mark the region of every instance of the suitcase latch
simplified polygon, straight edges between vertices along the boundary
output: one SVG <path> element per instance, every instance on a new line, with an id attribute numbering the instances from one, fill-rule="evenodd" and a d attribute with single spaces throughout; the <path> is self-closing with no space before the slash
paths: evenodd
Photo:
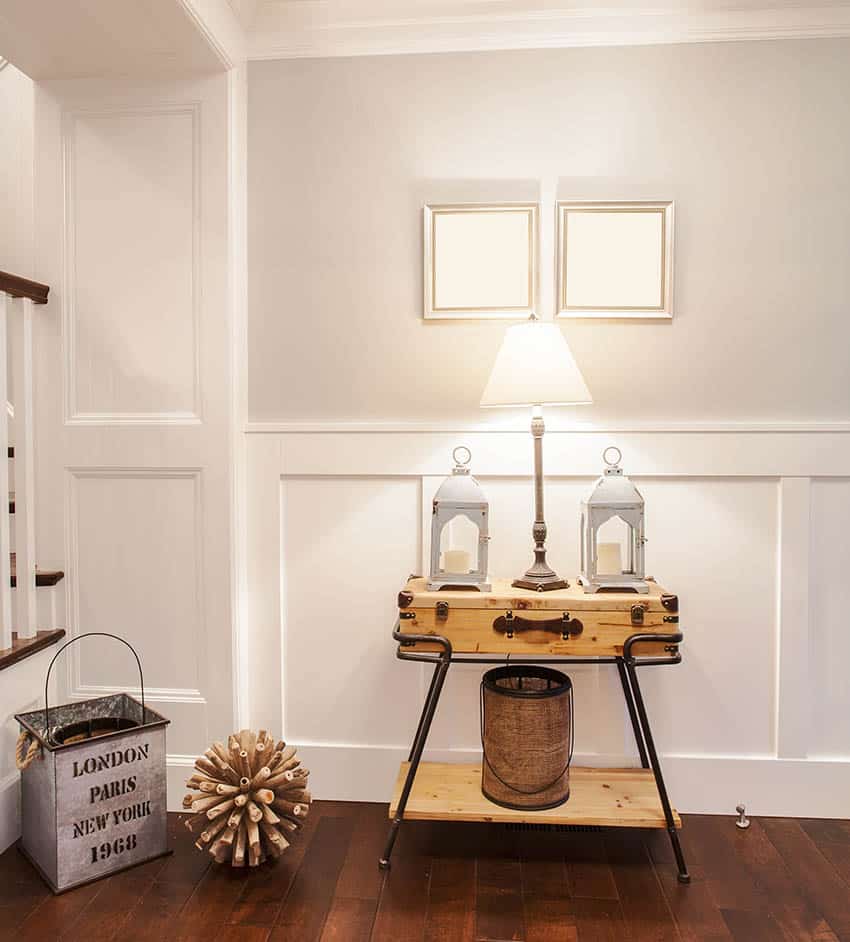
<path id="1" fill-rule="evenodd" d="M 678 597 L 674 594 L 662 594 L 661 599 L 661 605 L 667 610 L 671 612 L 678 612 Z"/>
<path id="2" fill-rule="evenodd" d="M 446 600 L 441 600 L 436 602 L 435 612 L 437 620 L 445 620 L 448 618 L 449 610 L 449 604 Z"/>
<path id="3" fill-rule="evenodd" d="M 644 625 L 644 616 L 645 610 L 643 604 L 636 604 L 631 607 L 631 619 L 632 625 Z"/>

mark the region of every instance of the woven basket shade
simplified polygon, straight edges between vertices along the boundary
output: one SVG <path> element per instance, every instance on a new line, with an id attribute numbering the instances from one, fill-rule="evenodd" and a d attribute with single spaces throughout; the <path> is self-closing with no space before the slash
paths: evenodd
<path id="1" fill-rule="evenodd" d="M 508 808 L 539 810 L 555 807 L 566 802 L 569 796 L 569 767 L 574 737 L 572 684 L 568 676 L 553 669 L 530 665 L 510 665 L 486 671 L 481 683 L 481 734 L 484 759 L 482 766 L 482 793 L 491 801 Z"/>

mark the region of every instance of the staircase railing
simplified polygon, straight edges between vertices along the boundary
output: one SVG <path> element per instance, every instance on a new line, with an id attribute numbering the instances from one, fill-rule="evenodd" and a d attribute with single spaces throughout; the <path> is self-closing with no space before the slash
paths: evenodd
<path id="1" fill-rule="evenodd" d="M 14 454 L 15 482 L 14 506 L 15 518 L 15 597 L 14 614 L 12 603 L 12 552 L 10 518 L 9 512 L 0 512 L 0 651 L 11 647 L 13 626 L 19 639 L 35 638 L 37 631 L 35 516 L 33 366 L 33 304 L 46 304 L 49 286 L 0 271 L 0 404 L 8 402 L 12 393 L 15 423 L 14 452 L 9 449 L 9 420 L 0 421 L 0 456 Z M 12 317 L 19 319 L 20 327 L 16 334 L 20 339 L 14 350 L 13 387 L 10 391 L 8 371 L 8 341 Z M 9 461 L 0 459 L 0 500 L 6 500 L 10 494 Z"/>

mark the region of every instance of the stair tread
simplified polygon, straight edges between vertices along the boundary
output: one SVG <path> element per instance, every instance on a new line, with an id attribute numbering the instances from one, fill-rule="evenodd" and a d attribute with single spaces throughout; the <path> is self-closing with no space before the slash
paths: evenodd
<path id="1" fill-rule="evenodd" d="M 64 578 L 64 572 L 60 570 L 43 570 L 36 567 L 36 587 L 43 587 L 55 585 Z M 11 587 L 16 587 L 16 554 L 11 552 Z"/>
<path id="2" fill-rule="evenodd" d="M 17 632 L 12 632 L 12 648 L 0 650 L 0 671 L 57 643 L 65 636 L 65 629 L 49 629 L 38 631 L 35 638 L 19 639 Z"/>

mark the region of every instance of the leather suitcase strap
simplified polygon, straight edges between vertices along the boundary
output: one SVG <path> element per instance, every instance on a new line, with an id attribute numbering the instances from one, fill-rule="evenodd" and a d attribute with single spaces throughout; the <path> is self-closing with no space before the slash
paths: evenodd
<path id="1" fill-rule="evenodd" d="M 560 634 L 563 638 L 579 636 L 582 632 L 584 627 L 578 618 L 570 618 L 569 613 L 565 612 L 560 616 L 546 619 L 532 619 L 510 613 L 499 616 L 493 621 L 493 629 L 509 636 L 528 631 L 539 631 Z"/>

